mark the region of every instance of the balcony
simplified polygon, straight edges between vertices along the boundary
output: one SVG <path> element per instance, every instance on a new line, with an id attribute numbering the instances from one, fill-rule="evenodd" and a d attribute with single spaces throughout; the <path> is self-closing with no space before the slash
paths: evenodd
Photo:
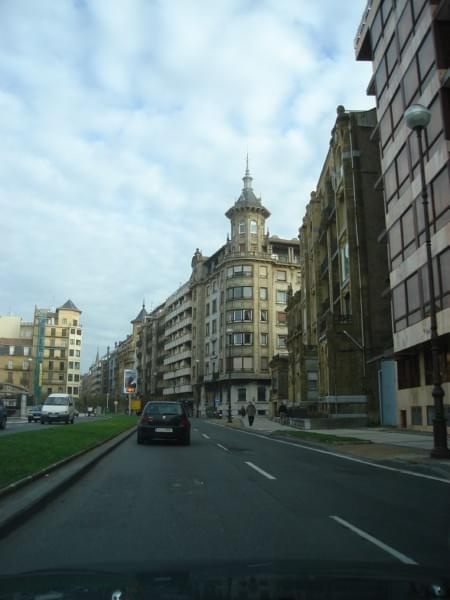
<path id="1" fill-rule="evenodd" d="M 172 339 L 166 342 L 164 346 L 164 351 L 168 351 L 180 346 L 183 346 L 184 344 L 191 343 L 192 339 L 192 335 L 191 332 L 187 332 L 180 336 Z"/>
<path id="2" fill-rule="evenodd" d="M 165 336 L 169 336 L 174 333 L 180 330 L 185 328 L 189 328 L 189 330 L 192 326 L 192 317 L 190 316 L 179 320 L 169 325 L 165 330 Z"/>
<path id="3" fill-rule="evenodd" d="M 322 277 L 327 273 L 328 269 L 328 257 L 325 257 L 320 266 L 320 276 Z"/>

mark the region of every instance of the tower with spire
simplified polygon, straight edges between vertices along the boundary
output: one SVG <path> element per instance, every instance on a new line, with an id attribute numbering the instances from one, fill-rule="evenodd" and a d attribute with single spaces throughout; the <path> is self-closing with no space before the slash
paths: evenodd
<path id="1" fill-rule="evenodd" d="M 230 209 L 224 214 L 231 220 L 231 234 L 230 247 L 233 254 L 239 254 L 250 253 L 254 254 L 262 252 L 266 242 L 265 221 L 271 214 L 262 204 L 261 199 L 256 196 L 252 187 L 252 179 L 249 169 L 248 155 L 247 153 L 246 164 L 246 170 L 243 178 L 244 186 L 238 199 Z"/>

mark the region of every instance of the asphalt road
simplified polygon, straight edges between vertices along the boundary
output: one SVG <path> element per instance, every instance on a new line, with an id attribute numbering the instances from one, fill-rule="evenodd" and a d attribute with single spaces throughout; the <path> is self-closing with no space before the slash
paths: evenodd
<path id="1" fill-rule="evenodd" d="M 391 564 L 412 563 L 449 568 L 450 484 L 373 467 L 368 465 L 193 419 L 192 442 L 190 447 L 162 444 L 137 446 L 134 435 L 105 458 L 73 487 L 0 542 L 0 574 L 26 570 L 71 567 L 93 568 L 100 565 L 147 564 L 150 568 L 154 561 L 259 560 L 289 559 L 311 561 L 343 561 Z"/>

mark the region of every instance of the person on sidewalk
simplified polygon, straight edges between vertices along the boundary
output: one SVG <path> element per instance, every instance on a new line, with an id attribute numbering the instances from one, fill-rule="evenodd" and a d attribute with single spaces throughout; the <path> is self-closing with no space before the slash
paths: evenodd
<path id="1" fill-rule="evenodd" d="M 248 418 L 249 426 L 252 426 L 253 424 L 256 413 L 256 409 L 254 404 L 253 404 L 251 400 L 250 403 L 248 405 L 246 410 Z"/>
<path id="2" fill-rule="evenodd" d="M 286 424 L 288 415 L 287 405 L 283 402 L 282 402 L 278 410 L 279 420 L 280 418 L 280 424 Z"/>

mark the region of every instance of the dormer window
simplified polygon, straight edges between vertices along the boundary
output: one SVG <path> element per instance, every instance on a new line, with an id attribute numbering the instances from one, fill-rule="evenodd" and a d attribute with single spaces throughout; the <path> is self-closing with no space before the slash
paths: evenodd
<path id="1" fill-rule="evenodd" d="M 250 233 L 253 234 L 257 234 L 257 222 L 255 220 L 251 220 L 250 223 Z"/>

